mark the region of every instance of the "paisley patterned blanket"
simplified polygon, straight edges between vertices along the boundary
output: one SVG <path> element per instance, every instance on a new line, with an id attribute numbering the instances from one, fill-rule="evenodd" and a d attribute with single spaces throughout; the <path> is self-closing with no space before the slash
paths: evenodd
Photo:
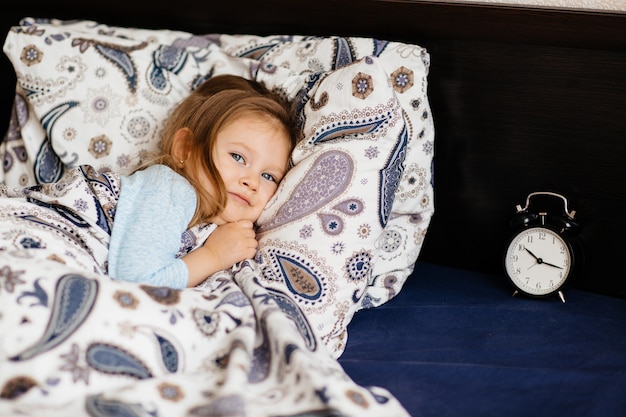
<path id="1" fill-rule="evenodd" d="M 179 290 L 113 281 L 106 276 L 107 247 L 119 189 L 119 175 L 109 173 L 101 174 L 86 165 L 69 170 L 58 182 L 21 189 L 0 189 L 0 404 L 1 416 L 222 416 L 408 416 L 399 402 L 384 389 L 358 386 L 347 376 L 296 303 L 285 293 L 260 285 L 262 271 L 253 259 L 213 277 L 201 288 Z M 191 250 L 204 240 L 208 229 L 199 227 L 185 233 L 180 253 Z"/>
<path id="2" fill-rule="evenodd" d="M 93 416 L 370 416 L 401 417 L 408 413 L 387 390 L 357 386 L 336 361 L 346 347 L 348 325 L 358 310 L 380 306 L 398 294 L 413 268 L 434 211 L 432 173 L 434 126 L 427 97 L 429 53 L 418 45 L 367 38 L 276 35 L 268 36 L 209 34 L 113 27 L 90 21 L 63 21 L 27 18 L 9 32 L 3 48 L 18 76 L 11 125 L 0 148 L 4 166 L 0 177 L 0 261 L 0 415 Z M 256 257 L 215 275 L 196 288 L 179 291 L 108 279 L 106 260 L 120 183 L 118 173 L 130 172 L 158 146 L 159 132 L 173 106 L 204 80 L 222 72 L 255 79 L 296 102 L 303 135 L 292 155 L 293 165 L 258 221 L 259 248 Z M 184 233 L 179 253 L 186 253 L 202 243 L 211 229 L 198 227 Z"/>

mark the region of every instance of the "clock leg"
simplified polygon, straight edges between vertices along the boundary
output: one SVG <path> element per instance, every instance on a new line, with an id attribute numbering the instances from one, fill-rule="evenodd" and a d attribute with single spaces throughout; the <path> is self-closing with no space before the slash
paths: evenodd
<path id="1" fill-rule="evenodd" d="M 558 294 L 559 298 L 561 299 L 562 303 L 565 303 L 566 302 L 565 299 L 563 292 L 560 290 L 559 289 Z"/>

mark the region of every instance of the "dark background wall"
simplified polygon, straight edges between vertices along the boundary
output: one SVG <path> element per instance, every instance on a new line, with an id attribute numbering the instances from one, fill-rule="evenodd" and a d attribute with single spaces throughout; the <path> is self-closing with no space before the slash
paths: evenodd
<path id="1" fill-rule="evenodd" d="M 626 251 L 624 209 L 626 205 L 625 168 L 626 144 L 626 14 L 410 1 L 366 0 L 337 2 L 325 0 L 300 5 L 286 0 L 271 10 L 254 1 L 202 2 L 153 0 L 148 8 L 123 1 L 95 2 L 86 8 L 84 1 L 11 4 L 0 16 L 0 29 L 4 33 L 24 16 L 91 19 L 114 25 L 177 29 L 198 33 L 228 33 L 338 35 L 366 36 L 425 45 L 431 55 L 429 94 L 436 129 L 435 150 L 435 213 L 419 260 L 502 275 L 502 251 L 510 233 L 508 222 L 517 204 L 523 204 L 530 191 L 554 191 L 564 194 L 577 212 L 587 250 L 585 269 L 574 284 L 578 287 L 626 298 L 626 280 L 622 273 Z M 0 128 L 5 131 L 15 83 L 7 58 L 1 57 Z"/>

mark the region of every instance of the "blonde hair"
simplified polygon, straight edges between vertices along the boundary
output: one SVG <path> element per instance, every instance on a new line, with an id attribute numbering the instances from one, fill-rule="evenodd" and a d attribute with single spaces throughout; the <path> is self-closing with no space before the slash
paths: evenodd
<path id="1" fill-rule="evenodd" d="M 219 75 L 208 79 L 179 104 L 166 122 L 161 143 L 161 154 L 150 164 L 159 163 L 164 164 L 186 178 L 196 190 L 197 196 L 196 210 L 189 226 L 205 222 L 222 212 L 226 205 L 227 195 L 223 181 L 215 165 L 212 154 L 218 132 L 226 126 L 239 118 L 252 114 L 263 118 L 288 134 L 290 141 L 290 154 L 297 141 L 297 135 L 294 111 L 290 103 L 258 82 L 231 75 Z M 200 186 L 196 169 L 189 170 L 190 174 L 185 173 L 181 164 L 174 156 L 174 139 L 178 130 L 187 128 L 191 140 L 189 141 L 193 165 L 201 167 L 212 182 L 217 195 L 213 195 Z"/>

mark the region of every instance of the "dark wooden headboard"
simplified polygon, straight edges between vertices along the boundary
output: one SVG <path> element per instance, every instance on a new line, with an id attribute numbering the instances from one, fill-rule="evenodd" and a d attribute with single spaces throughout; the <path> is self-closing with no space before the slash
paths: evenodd
<path id="1" fill-rule="evenodd" d="M 502 275 L 502 250 L 509 233 L 508 222 L 517 204 L 523 204 L 529 192 L 546 190 L 566 195 L 581 224 L 588 254 L 584 272 L 575 283 L 581 288 L 626 298 L 626 280 L 622 273 L 626 249 L 624 212 L 626 195 L 626 14 L 406 0 L 357 0 L 337 2 L 333 0 L 298 3 L 291 0 L 200 2 L 196 0 L 152 0 L 147 6 L 128 1 L 89 2 L 70 0 L 59 2 L 13 2 L 0 16 L 3 34 L 23 16 L 90 19 L 114 25 L 185 30 L 196 33 L 230 33 L 332 35 L 366 36 L 425 45 L 431 55 L 429 94 L 436 129 L 435 150 L 435 213 L 420 257 L 423 261 Z M 1 62 L 1 129 L 6 130 L 15 80 L 6 57 Z"/>

